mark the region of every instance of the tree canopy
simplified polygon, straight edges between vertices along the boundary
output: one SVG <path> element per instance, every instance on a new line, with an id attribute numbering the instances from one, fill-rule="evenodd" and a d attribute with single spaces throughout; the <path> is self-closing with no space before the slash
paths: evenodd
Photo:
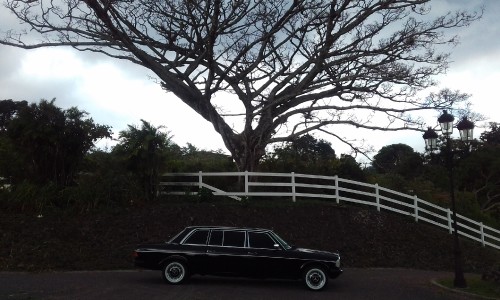
<path id="1" fill-rule="evenodd" d="M 27 107 L 28 104 L 27 101 L 14 101 L 10 99 L 8 100 L 0 100 L 0 133 L 5 133 L 7 130 L 9 124 L 15 117 L 21 109 Z"/>
<path id="2" fill-rule="evenodd" d="M 288 144 L 281 147 L 277 147 L 274 151 L 276 155 L 283 158 L 287 156 L 293 157 L 295 160 L 306 161 L 313 161 L 321 159 L 335 159 L 336 157 L 335 152 L 330 143 L 326 141 L 321 139 L 317 139 L 309 134 L 307 134 L 300 137 Z"/>
<path id="3" fill-rule="evenodd" d="M 464 190 L 473 193 L 475 199 L 482 211 L 490 211 L 500 217 L 500 131 L 497 122 L 491 122 L 488 130 L 484 131 L 480 137 L 481 143 L 461 160 L 458 166 L 460 187 Z"/>
<path id="4" fill-rule="evenodd" d="M 362 1 L 340 0 L 335 1 L 317 0 L 300 1 L 282 0 L 223 0 L 117 1 L 97 0 L 75 1 L 43 1 L 7 0 L 4 5 L 26 26 L 19 31 L 9 30 L 0 40 L 1 44 L 30 49 L 41 47 L 68 46 L 83 51 L 93 51 L 141 65 L 155 73 L 164 89 L 171 92 L 213 125 L 237 163 L 239 169 L 253 171 L 270 143 L 288 141 L 316 130 L 320 130 L 356 148 L 355 144 L 339 131 L 337 124 L 369 129 L 386 130 L 422 129 L 422 122 L 413 114 L 420 110 L 448 107 L 460 98 L 459 92 L 447 97 L 418 98 L 415 93 L 434 84 L 433 76 L 445 72 L 449 62 L 449 54 L 438 51 L 440 45 L 455 45 L 457 38 L 446 34 L 448 30 L 467 26 L 479 17 L 481 13 L 458 11 L 432 17 L 430 0 L 372 0 Z M 231 107 L 218 105 L 215 95 L 225 95 L 233 101 Z"/>
<path id="5" fill-rule="evenodd" d="M 361 168 L 359 163 L 352 156 L 343 154 L 338 158 L 330 143 L 324 140 L 315 138 L 313 135 L 306 134 L 291 142 L 285 144 L 280 147 L 275 147 L 272 151 L 265 155 L 259 167 L 259 171 L 280 172 L 295 172 L 307 174 L 318 174 L 330 176 L 338 175 L 345 178 L 362 181 L 366 179 Z"/>
<path id="6" fill-rule="evenodd" d="M 165 168 L 167 150 L 171 144 L 171 137 L 168 132 L 162 132 L 163 126 L 155 127 L 145 120 L 141 120 L 141 127 L 129 125 L 126 130 L 120 131 L 119 136 L 119 143 L 113 148 L 113 152 L 124 158 L 127 169 L 137 176 L 145 196 L 149 199 L 153 199 L 156 195 L 158 187 L 159 175 Z"/>
<path id="7" fill-rule="evenodd" d="M 380 173 L 396 173 L 405 177 L 411 177 L 416 175 L 422 165 L 422 158 L 413 148 L 405 144 L 391 144 L 381 148 L 373 158 L 372 164 L 376 171 Z"/>
<path id="8" fill-rule="evenodd" d="M 499 123 L 495 122 L 492 122 L 488 125 L 490 126 L 489 130 L 483 132 L 480 137 L 480 140 L 486 145 L 494 146 L 495 145 L 499 146 L 500 144 L 500 128 Z"/>
<path id="9" fill-rule="evenodd" d="M 272 152 L 266 154 L 263 160 L 264 162 L 263 169 L 268 169 L 276 172 L 294 172 L 320 174 L 330 174 L 334 172 L 334 161 L 336 158 L 335 152 L 330 143 L 324 140 L 316 138 L 308 134 L 306 134 L 294 140 L 279 147 L 275 147 Z"/>
<path id="10" fill-rule="evenodd" d="M 54 105 L 55 100 L 50 101 L 42 100 L 38 103 L 32 103 L 28 105 L 26 101 L 16 102 L 9 100 L 0 101 L 0 106 L 10 108 L 0 112 L 0 119 L 7 120 L 4 133 L 0 135 L 0 149 L 9 149 L 5 153 L 9 160 L 1 160 L 0 176 L 11 178 L 15 182 L 27 179 L 37 183 L 43 183 L 52 182 L 61 186 L 72 184 L 79 165 L 87 153 L 94 145 L 97 140 L 111 136 L 111 132 L 108 126 L 95 124 L 91 118 L 87 118 L 87 113 L 74 107 L 64 110 Z M 15 166 L 16 161 L 20 164 Z"/>

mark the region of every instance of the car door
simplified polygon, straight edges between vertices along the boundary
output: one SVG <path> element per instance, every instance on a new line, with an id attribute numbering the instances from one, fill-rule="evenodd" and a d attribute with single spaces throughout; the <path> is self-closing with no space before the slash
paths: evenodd
<path id="1" fill-rule="evenodd" d="M 243 275 L 246 273 L 247 265 L 247 249 L 245 248 L 246 242 L 246 233 L 242 230 L 211 230 L 210 239 L 207 248 L 207 256 L 208 264 L 210 269 L 209 273 L 220 275 Z"/>
<path id="2" fill-rule="evenodd" d="M 267 277 L 269 278 L 276 277 L 280 278 L 293 277 L 297 274 L 297 262 L 289 257 L 287 251 L 281 247 L 278 242 L 273 239 L 267 232 L 249 231 L 248 234 L 249 273 L 250 271 L 254 277 Z"/>
<path id="3" fill-rule="evenodd" d="M 188 261 L 190 267 L 194 273 L 202 273 L 206 272 L 207 266 L 207 255 L 206 257 L 207 243 L 209 234 L 209 230 L 205 229 L 196 229 L 187 236 L 182 242 L 182 253 L 187 257 Z"/>

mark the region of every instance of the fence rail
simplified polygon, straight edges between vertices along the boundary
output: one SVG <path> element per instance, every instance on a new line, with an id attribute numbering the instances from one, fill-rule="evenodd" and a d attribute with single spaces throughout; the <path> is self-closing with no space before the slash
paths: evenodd
<path id="1" fill-rule="evenodd" d="M 241 197 L 290 197 L 295 202 L 297 198 L 319 198 L 336 200 L 336 203 L 347 202 L 373 206 L 379 211 L 383 209 L 412 217 L 417 221 L 423 221 L 442 228 L 448 230 L 450 234 L 454 231 L 451 210 L 423 200 L 414 195 L 409 195 L 376 185 L 340 178 L 336 176 L 327 176 L 292 173 L 231 172 L 201 172 L 195 173 L 166 173 L 162 175 L 164 179 L 171 179 L 160 182 L 162 193 L 182 195 L 195 194 L 202 188 L 210 189 L 214 195 L 229 197 L 236 200 L 241 200 Z M 500 230 L 490 227 L 461 215 L 457 214 L 457 222 L 459 234 L 464 237 L 479 242 L 484 246 L 488 246 L 500 250 Z M 228 191 L 229 186 L 236 187 L 234 191 Z M 239 188 L 241 185 L 244 189 L 242 192 Z M 230 177 L 234 180 L 226 180 Z"/>

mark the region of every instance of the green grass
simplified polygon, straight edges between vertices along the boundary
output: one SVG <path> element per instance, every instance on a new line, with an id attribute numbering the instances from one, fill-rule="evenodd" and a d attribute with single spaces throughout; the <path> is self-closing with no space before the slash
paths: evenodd
<path id="1" fill-rule="evenodd" d="M 500 299 L 500 284 L 492 282 L 482 280 L 480 275 L 466 275 L 467 289 L 458 289 L 461 291 L 472 294 L 493 299 Z M 443 279 L 436 281 L 440 284 L 451 289 L 454 289 L 453 284 L 453 278 L 446 278 L 448 279 Z"/>

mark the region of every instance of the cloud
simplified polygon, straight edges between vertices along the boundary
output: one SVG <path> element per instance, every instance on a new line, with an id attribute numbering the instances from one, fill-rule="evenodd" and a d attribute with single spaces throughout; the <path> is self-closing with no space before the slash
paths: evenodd
<path id="1" fill-rule="evenodd" d="M 77 51 L 65 48 L 43 49 L 28 51 L 5 47 L 0 47 L 1 54 L 0 67 L 3 71 L 0 76 L 0 99 L 27 100 L 34 103 L 42 99 L 56 98 L 56 105 L 65 108 L 75 106 L 88 112 L 97 123 L 112 126 L 115 133 L 125 129 L 129 125 L 139 124 L 141 118 L 157 126 L 165 126 L 174 136 L 174 141 L 182 146 L 189 142 L 202 149 L 219 149 L 224 148 L 222 140 L 215 132 L 212 125 L 194 112 L 172 94 L 168 94 L 155 82 L 148 78 L 148 71 L 139 66 L 106 58 L 102 59 L 81 55 Z M 104 144 L 110 143 L 104 140 Z"/>

